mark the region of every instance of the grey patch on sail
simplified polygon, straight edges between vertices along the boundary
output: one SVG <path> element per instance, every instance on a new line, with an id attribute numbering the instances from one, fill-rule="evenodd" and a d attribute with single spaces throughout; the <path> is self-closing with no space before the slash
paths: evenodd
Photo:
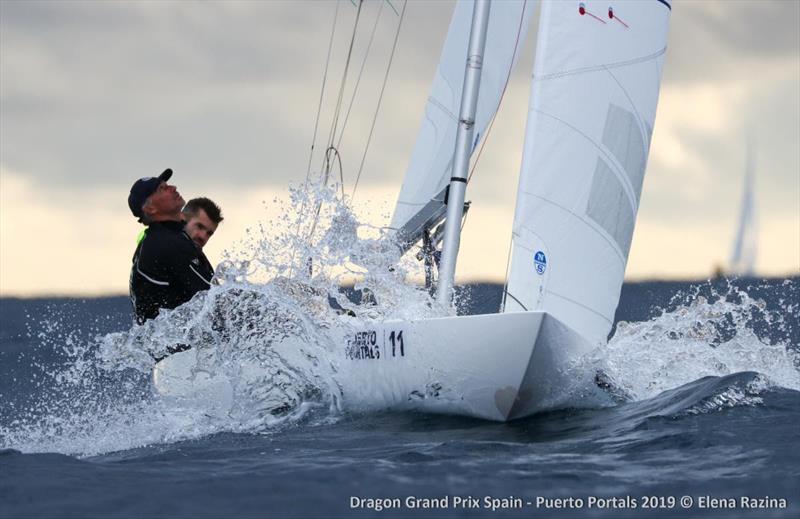
<path id="1" fill-rule="evenodd" d="M 603 143 L 613 154 L 626 171 L 637 201 L 640 199 L 641 191 L 646 160 L 646 145 L 633 113 L 615 104 L 610 103 L 603 134 Z"/>
<path id="2" fill-rule="evenodd" d="M 597 165 L 594 174 L 586 211 L 588 215 L 613 237 L 626 257 L 630 247 L 634 223 L 634 214 L 620 181 L 608 165 L 603 159 L 598 158 Z"/>

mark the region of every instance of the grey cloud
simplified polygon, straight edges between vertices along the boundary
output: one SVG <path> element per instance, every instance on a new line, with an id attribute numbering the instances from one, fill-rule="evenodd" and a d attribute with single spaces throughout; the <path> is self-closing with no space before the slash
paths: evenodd
<path id="1" fill-rule="evenodd" d="M 687 15 L 681 19 L 694 24 L 695 32 L 712 34 L 720 47 L 732 49 L 742 54 L 770 56 L 796 56 L 799 49 L 799 41 L 798 24 L 800 24 L 800 3 L 792 0 L 763 0 L 757 1 L 735 0 L 727 0 L 707 1 L 678 3 L 678 9 L 687 8 Z M 686 37 L 684 41 L 691 41 L 690 35 L 678 32 L 679 37 Z"/>
<path id="2" fill-rule="evenodd" d="M 334 7 L 332 2 L 283 3 L 267 2 L 224 3 L 152 2 L 99 3 L 67 2 L 30 3 L 17 2 L 2 6 L 1 140 L 3 165 L 30 174 L 36 180 L 61 188 L 81 182 L 114 184 L 156 171 L 167 165 L 183 164 L 200 183 L 213 183 L 223 171 L 236 171 L 238 184 L 271 183 L 281 185 L 303 178 Z M 360 124 L 362 136 L 372 110 L 397 17 L 387 10 L 382 16 L 379 35 L 360 94 L 360 110 L 354 111 L 349 136 Z M 327 96 L 334 93 L 355 10 L 342 1 Z M 393 130 L 378 129 L 372 149 L 383 158 L 395 155 L 378 136 L 395 137 Z M 371 28 L 377 4 L 365 7 L 365 18 Z M 330 113 L 322 113 L 321 134 L 327 129 Z M 352 151 L 351 162 L 362 153 Z M 392 113 L 387 101 L 383 112 Z"/>
<path id="3" fill-rule="evenodd" d="M 312 46 L 292 37 L 296 34 L 328 23 L 327 15 L 332 13 L 331 5 L 326 2 L 297 4 L 273 2 L 64 2 L 9 2 L 4 4 L 2 22 L 5 44 L 12 46 L 12 53 L 17 44 L 34 47 L 48 54 L 55 63 L 71 70 L 112 67 L 129 70 L 129 77 L 155 72 L 189 80 L 258 79 L 269 77 L 267 64 L 271 64 L 285 72 L 293 71 L 285 65 L 297 65 L 321 60 Z"/>
<path id="4" fill-rule="evenodd" d="M 800 2 L 793 0 L 686 0 L 674 2 L 670 25 L 669 46 L 664 78 L 665 82 L 681 82 L 703 80 L 710 78 L 720 79 L 724 77 L 735 79 L 743 74 L 749 74 L 766 61 L 785 60 L 789 63 L 797 63 L 800 50 Z"/>

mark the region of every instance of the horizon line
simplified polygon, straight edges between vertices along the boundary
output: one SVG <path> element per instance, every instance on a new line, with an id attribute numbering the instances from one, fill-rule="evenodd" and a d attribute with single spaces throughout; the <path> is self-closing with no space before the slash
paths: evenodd
<path id="1" fill-rule="evenodd" d="M 674 276 L 668 277 L 658 277 L 644 276 L 623 280 L 623 286 L 629 284 L 652 283 L 706 283 L 723 279 L 727 280 L 746 279 L 763 281 L 772 280 L 800 280 L 800 271 L 792 273 L 788 273 L 784 275 L 731 275 L 696 277 L 689 276 L 681 277 Z M 0 300 L 11 299 L 22 299 L 26 300 L 43 299 L 97 299 L 106 298 L 129 297 L 128 292 L 80 292 L 50 293 L 46 292 L 34 293 L 0 293 Z M 456 286 L 487 284 L 494 285 L 503 285 L 506 280 L 498 279 L 485 279 L 473 278 L 457 283 Z M 340 286 L 351 286 L 344 284 Z"/>

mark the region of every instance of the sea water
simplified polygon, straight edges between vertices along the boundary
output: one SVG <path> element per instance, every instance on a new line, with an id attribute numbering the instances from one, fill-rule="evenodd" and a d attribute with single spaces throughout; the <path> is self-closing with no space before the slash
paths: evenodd
<path id="1" fill-rule="evenodd" d="M 379 229 L 365 229 L 333 195 L 323 202 L 316 227 L 301 218 L 316 203 L 297 194 L 281 223 L 251 230 L 239 249 L 225 256 L 220 286 L 144 326 L 132 326 L 127 298 L 0 300 L 0 517 L 339 517 L 378 514 L 382 516 L 536 516 L 701 515 L 797 517 L 800 506 L 800 279 L 626 283 L 609 344 L 579 359 L 567 407 L 505 424 L 407 412 L 364 412 L 349 405 L 336 384 L 336 348 L 327 331 L 347 320 L 404 319 L 449 313 L 432 302 L 427 291 L 405 280 L 413 266 L 382 245 Z M 154 360 L 174 344 L 188 344 L 197 348 L 200 367 L 233 379 L 235 406 L 224 417 L 210 411 L 203 402 L 168 399 L 153 393 L 150 375 Z M 459 289 L 460 313 L 497 312 L 502 286 L 476 285 Z M 303 340 L 289 353 L 273 347 L 289 335 Z M 358 275 L 357 291 L 339 291 L 344 277 Z M 261 367 L 256 378 L 239 372 L 244 362 Z M 607 391 L 593 384 L 601 372 Z"/>

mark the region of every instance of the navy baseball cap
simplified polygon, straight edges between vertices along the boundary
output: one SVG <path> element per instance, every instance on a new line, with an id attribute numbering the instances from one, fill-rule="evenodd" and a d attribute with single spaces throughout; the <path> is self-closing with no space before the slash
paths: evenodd
<path id="1" fill-rule="evenodd" d="M 140 218 L 143 216 L 142 208 L 148 197 L 156 191 L 161 183 L 170 179 L 173 173 L 171 169 L 167 168 L 157 177 L 150 177 L 142 178 L 136 181 L 131 188 L 128 200 L 128 204 L 131 211 L 135 217 Z"/>

